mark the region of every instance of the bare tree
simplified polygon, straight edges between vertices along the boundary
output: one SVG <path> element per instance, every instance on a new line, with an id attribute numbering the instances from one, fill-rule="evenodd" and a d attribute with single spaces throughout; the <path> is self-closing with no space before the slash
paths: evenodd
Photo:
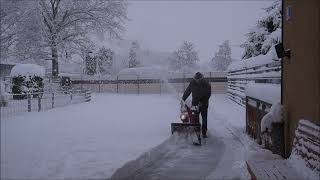
<path id="1" fill-rule="evenodd" d="M 4 58 L 4 56 L 8 56 L 9 52 L 9 50 L 14 44 L 16 38 L 17 32 L 17 27 L 16 27 L 21 18 L 23 17 L 25 13 L 25 9 L 19 6 L 17 2 L 14 0 L 0 0 L 0 20 L 1 24 L 0 29 L 0 49 L 2 58 Z"/>
<path id="2" fill-rule="evenodd" d="M 67 45 L 74 48 L 75 50 L 87 44 L 89 40 L 87 37 L 88 33 L 97 33 L 102 36 L 106 32 L 112 37 L 119 38 L 124 29 L 123 24 L 127 18 L 126 15 L 127 4 L 123 1 L 103 0 L 88 0 L 84 1 L 72 0 L 39 0 L 39 6 L 45 29 L 47 41 L 51 51 L 53 76 L 58 76 L 58 48 Z"/>

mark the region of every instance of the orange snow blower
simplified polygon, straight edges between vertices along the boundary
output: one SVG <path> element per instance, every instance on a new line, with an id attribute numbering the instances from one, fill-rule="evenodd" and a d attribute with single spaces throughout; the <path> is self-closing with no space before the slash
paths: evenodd
<path id="1" fill-rule="evenodd" d="M 196 136 L 197 142 L 193 140 L 193 144 L 197 145 L 201 145 L 201 135 L 200 137 L 201 129 L 201 125 L 199 119 L 199 108 L 198 106 L 194 106 L 190 108 L 187 104 L 183 102 L 181 105 L 180 112 L 181 110 L 180 120 L 181 118 L 182 123 L 171 123 L 171 133 L 174 134 L 175 132 L 179 133 L 192 134 Z"/>

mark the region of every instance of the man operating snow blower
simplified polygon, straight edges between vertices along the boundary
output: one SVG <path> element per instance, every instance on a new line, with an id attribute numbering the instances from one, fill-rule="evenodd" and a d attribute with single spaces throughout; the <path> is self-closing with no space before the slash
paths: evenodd
<path id="1" fill-rule="evenodd" d="M 211 95 L 211 86 L 210 84 L 204 77 L 200 72 L 197 72 L 189 84 L 183 95 L 182 99 L 183 103 L 189 96 L 192 92 L 192 105 L 191 110 L 195 110 L 199 112 L 201 114 L 202 120 L 202 128 L 201 126 L 202 134 L 203 138 L 207 138 L 207 117 L 208 109 L 209 99 Z"/>

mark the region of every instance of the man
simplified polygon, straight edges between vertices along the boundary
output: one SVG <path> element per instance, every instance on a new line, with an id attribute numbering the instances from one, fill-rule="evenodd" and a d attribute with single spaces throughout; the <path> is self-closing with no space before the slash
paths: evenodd
<path id="1" fill-rule="evenodd" d="M 209 99 L 211 95 L 211 86 L 207 80 L 205 80 L 203 75 L 199 72 L 197 72 L 189 84 L 183 95 L 182 100 L 185 101 L 189 96 L 192 92 L 192 107 L 199 106 L 199 110 L 202 118 L 202 132 L 203 138 L 207 138 L 207 116 Z"/>

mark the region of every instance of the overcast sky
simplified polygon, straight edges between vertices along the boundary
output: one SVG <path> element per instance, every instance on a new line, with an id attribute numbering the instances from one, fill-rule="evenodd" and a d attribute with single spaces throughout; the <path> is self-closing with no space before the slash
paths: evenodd
<path id="1" fill-rule="evenodd" d="M 232 57 L 239 60 L 244 50 L 238 45 L 245 40 L 245 35 L 248 31 L 264 13 L 263 9 L 273 2 L 268 0 L 262 1 L 221 1 L 160 1 L 129 1 L 128 14 L 130 20 L 126 25 L 127 30 L 125 38 L 131 40 L 138 40 L 142 48 L 160 51 L 172 52 L 180 46 L 184 40 L 186 40 L 194 42 L 200 58 L 202 62 L 207 61 L 213 56 L 219 45 L 225 40 L 230 40 L 232 47 Z"/>

